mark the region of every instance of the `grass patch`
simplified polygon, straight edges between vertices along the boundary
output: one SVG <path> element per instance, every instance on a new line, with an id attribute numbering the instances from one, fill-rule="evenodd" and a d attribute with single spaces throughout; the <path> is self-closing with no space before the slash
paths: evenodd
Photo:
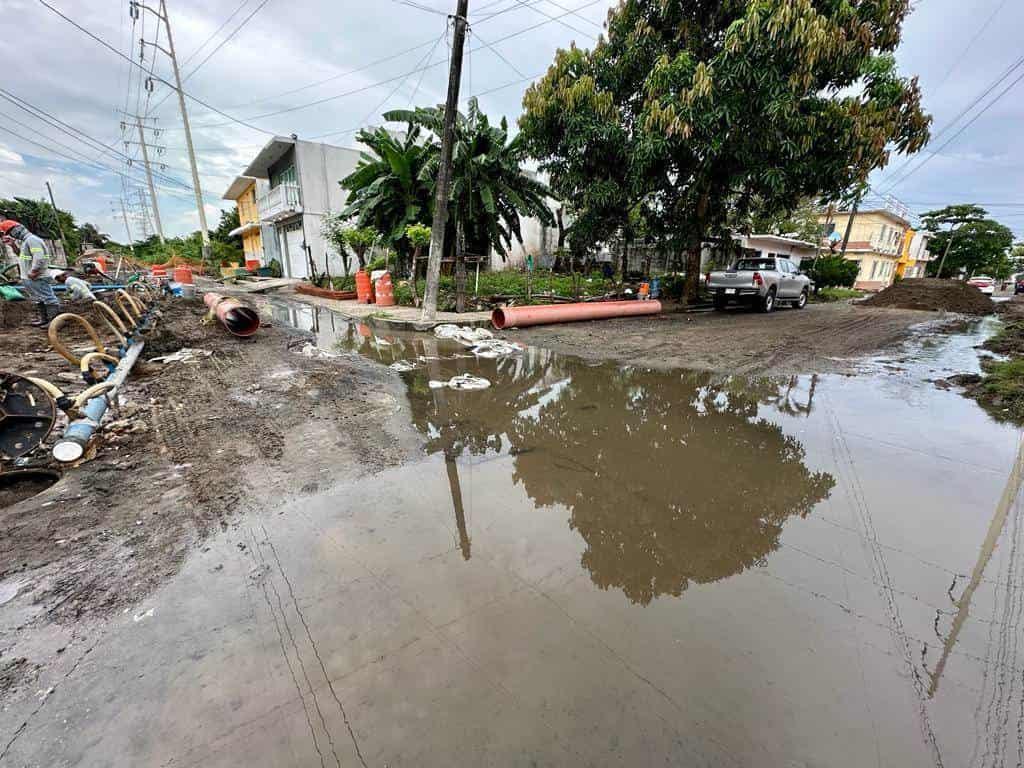
<path id="1" fill-rule="evenodd" d="M 1024 321 L 1013 321 L 1005 324 L 1001 330 L 981 346 L 986 349 L 1009 358 L 1005 360 L 982 360 L 982 376 L 956 377 L 965 387 L 965 395 L 974 399 L 997 420 L 1011 422 L 1018 425 L 1024 425 Z"/>
<path id="2" fill-rule="evenodd" d="M 479 287 L 476 291 L 476 276 L 474 271 L 467 269 L 467 284 L 468 302 L 471 307 L 475 305 L 477 296 L 484 301 L 495 296 L 513 298 L 518 305 L 550 303 L 550 294 L 563 297 L 574 296 L 572 277 L 547 271 L 534 271 L 531 282 L 531 299 L 527 301 L 527 273 L 514 271 L 480 272 Z M 614 289 L 616 285 L 615 280 L 607 280 L 598 273 L 580 280 L 581 297 L 600 296 Z M 438 309 L 442 311 L 455 311 L 455 283 L 453 275 L 442 275 L 439 285 Z M 413 306 L 412 287 L 407 279 L 395 283 L 394 291 L 396 303 L 402 306 Z M 417 295 L 422 299 L 425 289 L 425 279 L 417 281 Z"/>
<path id="3" fill-rule="evenodd" d="M 826 287 L 811 296 L 811 300 L 818 303 L 829 303 L 862 298 L 865 292 L 849 288 L 833 287 Z"/>

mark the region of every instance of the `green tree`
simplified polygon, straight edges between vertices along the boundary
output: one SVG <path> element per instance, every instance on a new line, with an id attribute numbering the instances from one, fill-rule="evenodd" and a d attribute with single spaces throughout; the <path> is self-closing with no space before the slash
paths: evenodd
<path id="1" fill-rule="evenodd" d="M 800 199 L 813 196 L 830 202 L 865 180 L 873 169 L 886 165 L 892 151 L 915 152 L 927 142 L 930 119 L 921 109 L 918 83 L 898 77 L 892 53 L 898 44 L 910 0 L 855 3 L 800 0 L 623 0 L 609 15 L 607 36 L 592 51 L 560 50 L 547 75 L 527 91 L 521 123 L 528 145 L 551 175 L 567 177 L 579 188 L 580 199 L 607 200 L 612 209 L 621 211 L 622 195 L 644 202 L 663 227 L 681 238 L 687 250 L 687 298 L 697 298 L 701 246 L 705 240 L 727 237 L 729 221 L 746 217 L 756 204 L 764 212 L 792 210 Z M 611 173 L 586 140 L 596 131 L 599 154 L 619 144 L 614 163 L 627 161 L 621 174 Z"/>
<path id="2" fill-rule="evenodd" d="M 420 224 L 407 226 L 406 237 L 412 248 L 411 286 L 414 305 L 419 307 L 419 300 L 417 294 L 417 266 L 421 258 L 424 249 L 429 248 L 431 240 L 431 227 Z"/>
<path id="3" fill-rule="evenodd" d="M 371 227 L 350 227 L 345 230 L 343 235 L 346 245 L 354 251 L 356 255 L 360 269 L 364 269 L 366 265 L 365 253 L 379 241 L 380 235 L 378 231 Z"/>
<path id="4" fill-rule="evenodd" d="M 922 225 L 933 234 L 929 246 L 931 252 L 939 256 L 927 265 L 929 276 L 943 277 L 956 276 L 962 269 L 969 275 L 990 270 L 995 271 L 1000 268 L 999 261 L 1013 244 L 1013 235 L 1009 229 L 988 217 L 988 212 L 982 207 L 972 204 L 955 204 L 921 214 Z"/>
<path id="5" fill-rule="evenodd" d="M 940 231 L 933 236 L 930 247 L 934 253 L 945 254 L 928 264 L 929 275 L 940 277 L 954 276 L 962 272 L 968 276 L 1002 270 L 1001 264 L 1005 262 L 1005 270 L 1009 269 L 1008 252 L 1013 243 L 1013 233 L 1009 228 L 990 218 L 965 222 L 954 230 Z"/>
<path id="6" fill-rule="evenodd" d="M 210 233 L 212 240 L 216 240 L 220 242 L 229 244 L 239 249 L 243 249 L 243 241 L 240 235 L 233 236 L 229 233 L 240 227 L 240 220 L 237 208 L 233 208 L 229 210 L 221 210 L 219 223 L 217 228 Z"/>
<path id="7" fill-rule="evenodd" d="M 80 251 L 81 240 L 74 217 L 71 213 L 61 209 L 57 209 L 58 217 L 54 216 L 54 210 L 49 202 L 33 200 L 28 198 L 15 197 L 11 199 L 0 199 L 0 210 L 5 218 L 17 220 L 33 233 L 45 239 L 60 242 L 62 228 L 65 235 L 68 258 L 73 261 Z M 58 218 L 60 223 L 58 228 Z"/>
<path id="8" fill-rule="evenodd" d="M 345 220 L 352 219 L 357 227 L 370 227 L 380 233 L 383 240 L 395 250 L 401 261 L 408 255 L 408 243 L 405 237 L 407 227 L 412 224 L 429 224 L 431 217 L 431 198 L 429 186 L 421 177 L 430 152 L 430 143 L 424 139 L 420 128 L 410 125 L 402 139 L 383 128 L 359 132 L 356 140 L 371 151 L 363 153 L 354 172 L 340 181 L 341 186 L 348 191 L 347 206 L 340 214 Z"/>
<path id="9" fill-rule="evenodd" d="M 324 238 L 341 258 L 345 278 L 351 273 L 351 253 L 348 248 L 346 233 L 351 226 L 342 214 L 328 213 L 322 218 L 321 232 Z"/>
<path id="10" fill-rule="evenodd" d="M 87 244 L 95 248 L 107 248 L 112 242 L 109 235 L 103 233 L 93 224 L 87 222 L 80 225 L 77 229 L 77 234 L 79 241 L 83 247 Z"/>
<path id="11" fill-rule="evenodd" d="M 520 135 L 510 140 L 507 120 L 503 117 L 497 126 L 492 126 L 487 115 L 480 111 L 476 98 L 470 98 L 466 114 L 456 114 L 449 216 L 455 230 L 461 232 L 469 252 L 485 256 L 493 248 L 505 259 L 514 240 L 522 244 L 520 217 L 533 217 L 552 227 L 556 221 L 547 203 L 550 192 L 547 186 L 521 169 L 527 154 Z M 429 131 L 435 138 L 441 136 L 445 111 L 437 106 L 384 113 L 385 120 L 409 124 Z M 440 157 L 439 144 L 435 141 L 429 145 L 429 156 L 420 173 L 421 180 L 427 184 L 432 198 Z M 450 254 L 454 247 L 453 239 L 446 248 Z"/>

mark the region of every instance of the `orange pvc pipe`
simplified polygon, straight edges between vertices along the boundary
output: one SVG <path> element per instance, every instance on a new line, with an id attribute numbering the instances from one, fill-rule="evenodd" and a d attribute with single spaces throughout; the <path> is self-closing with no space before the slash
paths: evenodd
<path id="1" fill-rule="evenodd" d="M 233 297 L 227 297 L 213 293 L 205 293 L 204 302 L 228 331 L 237 337 L 249 337 L 256 333 L 260 325 L 259 315 L 256 311 L 246 306 Z"/>
<path id="2" fill-rule="evenodd" d="M 655 315 L 661 312 L 662 307 L 659 301 L 653 300 L 642 301 L 636 300 L 595 302 L 496 308 L 492 313 L 491 323 L 496 329 L 603 319 L 620 317 Z"/>

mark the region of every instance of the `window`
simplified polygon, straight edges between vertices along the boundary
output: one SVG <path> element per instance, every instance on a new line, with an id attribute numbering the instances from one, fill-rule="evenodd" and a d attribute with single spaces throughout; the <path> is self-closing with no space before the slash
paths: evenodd
<path id="1" fill-rule="evenodd" d="M 747 258 L 737 261 L 736 268 L 737 271 L 770 271 L 776 269 L 775 260 L 770 258 Z"/>
<path id="2" fill-rule="evenodd" d="M 297 185 L 297 174 L 293 164 L 271 173 L 270 180 L 270 187 L 273 188 L 284 184 Z"/>
<path id="3" fill-rule="evenodd" d="M 875 279 L 877 273 L 878 263 L 879 262 L 876 261 L 872 262 L 872 267 L 870 279 Z"/>

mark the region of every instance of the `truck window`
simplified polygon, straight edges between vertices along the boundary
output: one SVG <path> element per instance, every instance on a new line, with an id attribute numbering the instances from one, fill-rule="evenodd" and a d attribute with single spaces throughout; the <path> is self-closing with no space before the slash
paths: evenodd
<path id="1" fill-rule="evenodd" d="M 741 259 L 736 263 L 736 271 L 772 271 L 776 269 L 775 259 L 763 258 L 749 259 Z"/>

